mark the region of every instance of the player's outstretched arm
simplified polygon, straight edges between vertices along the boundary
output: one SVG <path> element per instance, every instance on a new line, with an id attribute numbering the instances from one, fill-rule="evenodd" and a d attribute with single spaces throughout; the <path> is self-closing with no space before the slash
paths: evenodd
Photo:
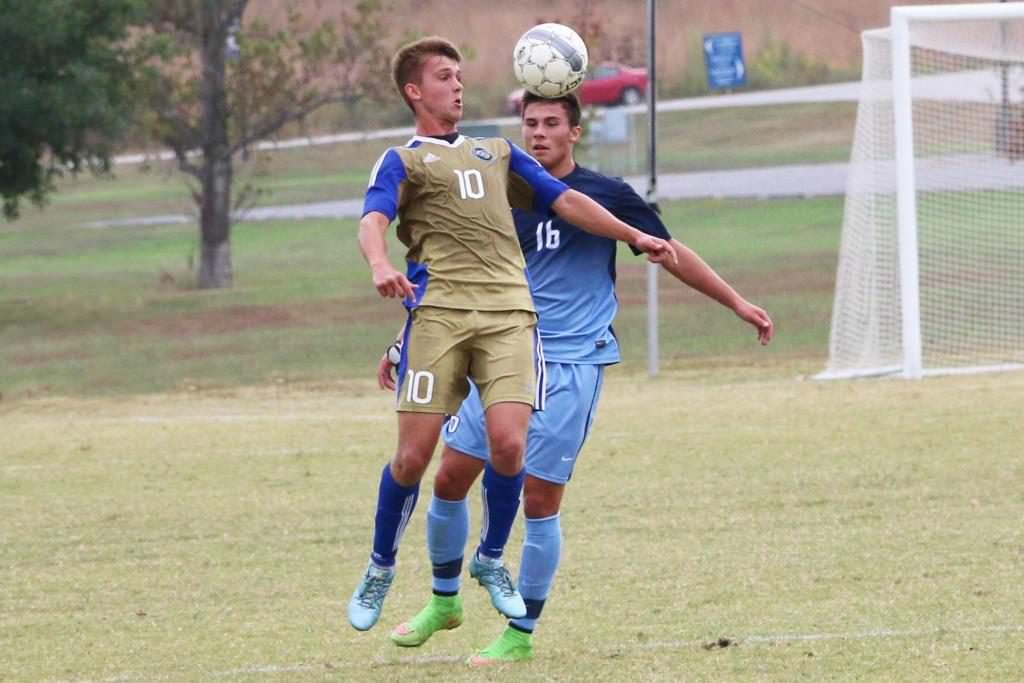
<path id="1" fill-rule="evenodd" d="M 588 232 L 613 239 L 626 242 L 638 250 L 647 253 L 649 260 L 656 263 L 675 263 L 677 254 L 665 240 L 649 235 L 622 222 L 594 200 L 575 190 L 569 189 L 560 195 L 551 206 L 552 210 L 562 218 Z"/>
<path id="2" fill-rule="evenodd" d="M 374 285 L 381 296 L 390 298 L 399 297 L 403 298 L 410 297 L 414 298 L 414 285 L 400 272 L 393 267 L 388 257 L 385 233 L 390 222 L 385 214 L 375 211 L 369 211 L 360 221 L 358 237 L 360 249 L 370 267 Z"/>
<path id="3" fill-rule="evenodd" d="M 734 311 L 738 317 L 753 326 L 757 330 L 759 342 L 763 345 L 769 343 L 774 333 L 774 323 L 764 310 L 745 300 L 695 252 L 677 240 L 673 239 L 669 242 L 677 257 L 675 261 L 665 261 L 662 266 L 679 280 L 690 287 L 715 300 Z"/>

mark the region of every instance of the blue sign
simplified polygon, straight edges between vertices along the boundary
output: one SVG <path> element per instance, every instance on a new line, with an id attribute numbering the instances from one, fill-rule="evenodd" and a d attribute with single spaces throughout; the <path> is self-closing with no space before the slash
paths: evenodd
<path id="1" fill-rule="evenodd" d="M 743 55 L 741 34 L 737 32 L 706 34 L 703 40 L 704 55 L 707 72 L 708 86 L 713 89 L 734 88 L 746 84 L 746 71 Z"/>

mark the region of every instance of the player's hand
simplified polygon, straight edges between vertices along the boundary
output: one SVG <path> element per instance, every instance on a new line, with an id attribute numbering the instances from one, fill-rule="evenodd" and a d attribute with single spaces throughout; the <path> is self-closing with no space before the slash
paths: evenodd
<path id="1" fill-rule="evenodd" d="M 758 340 L 762 345 L 766 345 L 771 341 L 774 331 L 774 323 L 765 311 L 759 307 L 744 301 L 737 307 L 736 312 L 737 316 L 757 329 L 758 335 Z"/>
<path id="2" fill-rule="evenodd" d="M 647 254 L 650 262 L 660 264 L 670 262 L 677 263 L 677 255 L 670 243 L 660 238 L 641 233 L 632 244 L 633 247 Z"/>
<path id="3" fill-rule="evenodd" d="M 372 268 L 372 273 L 374 285 L 380 295 L 389 298 L 415 298 L 415 286 L 400 272 L 388 263 L 384 263 Z"/>
<path id="4" fill-rule="evenodd" d="M 400 363 L 401 358 L 402 344 L 400 339 L 396 339 L 386 350 L 378 364 L 377 375 L 379 385 L 381 389 L 388 390 L 395 390 L 396 382 L 395 372 Z"/>
<path id="5" fill-rule="evenodd" d="M 380 359 L 377 370 L 377 376 L 379 387 L 383 390 L 394 391 L 396 384 L 394 372 L 396 366 L 390 361 L 388 352 L 385 352 Z"/>

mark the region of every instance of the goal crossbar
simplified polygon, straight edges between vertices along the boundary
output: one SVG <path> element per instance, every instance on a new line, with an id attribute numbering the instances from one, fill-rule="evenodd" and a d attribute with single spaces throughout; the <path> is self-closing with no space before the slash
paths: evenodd
<path id="1" fill-rule="evenodd" d="M 935 22 L 941 21 L 1005 19 L 1024 18 L 1024 3 L 982 3 L 980 4 L 957 4 L 926 6 L 896 6 L 891 8 L 891 19 L 902 18 L 909 20 Z"/>

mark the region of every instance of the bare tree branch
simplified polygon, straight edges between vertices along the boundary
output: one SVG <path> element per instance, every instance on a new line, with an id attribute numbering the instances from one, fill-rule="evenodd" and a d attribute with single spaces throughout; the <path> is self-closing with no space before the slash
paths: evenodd
<path id="1" fill-rule="evenodd" d="M 350 105 L 364 99 L 376 100 L 388 81 L 388 28 L 380 0 L 358 0 L 352 10 L 340 8 L 334 19 L 311 24 L 295 2 L 286 3 L 287 27 L 283 29 L 257 17 L 244 20 L 251 0 L 149 0 L 149 23 L 142 31 L 140 58 L 150 74 L 146 97 L 150 106 L 144 123 L 150 136 L 172 150 L 179 171 L 185 176 L 199 211 L 200 247 L 199 287 L 231 286 L 230 232 L 238 211 L 252 205 L 262 191 L 255 182 L 235 175 L 237 156 L 259 142 L 272 138 L 289 124 L 302 123 L 316 110 L 330 103 Z M 230 55 L 226 51 L 234 31 L 239 31 L 238 44 L 230 43 Z"/>
<path id="2" fill-rule="evenodd" d="M 228 8 L 225 19 L 227 27 L 236 21 L 239 21 L 244 13 L 249 1 L 250 0 L 233 0 L 233 1 Z"/>
<path id="3" fill-rule="evenodd" d="M 343 98 L 339 93 L 333 91 L 321 94 L 304 103 L 293 108 L 289 108 L 272 111 L 261 120 L 252 125 L 251 132 L 241 136 L 229 149 L 227 155 L 232 156 L 244 148 L 268 138 L 285 125 L 292 122 L 301 120 L 323 105 L 335 102 L 341 102 Z"/>
<path id="4" fill-rule="evenodd" d="M 179 170 L 198 179 L 202 178 L 202 169 L 190 161 L 187 155 L 187 151 L 180 148 L 174 147 L 173 149 Z"/>

